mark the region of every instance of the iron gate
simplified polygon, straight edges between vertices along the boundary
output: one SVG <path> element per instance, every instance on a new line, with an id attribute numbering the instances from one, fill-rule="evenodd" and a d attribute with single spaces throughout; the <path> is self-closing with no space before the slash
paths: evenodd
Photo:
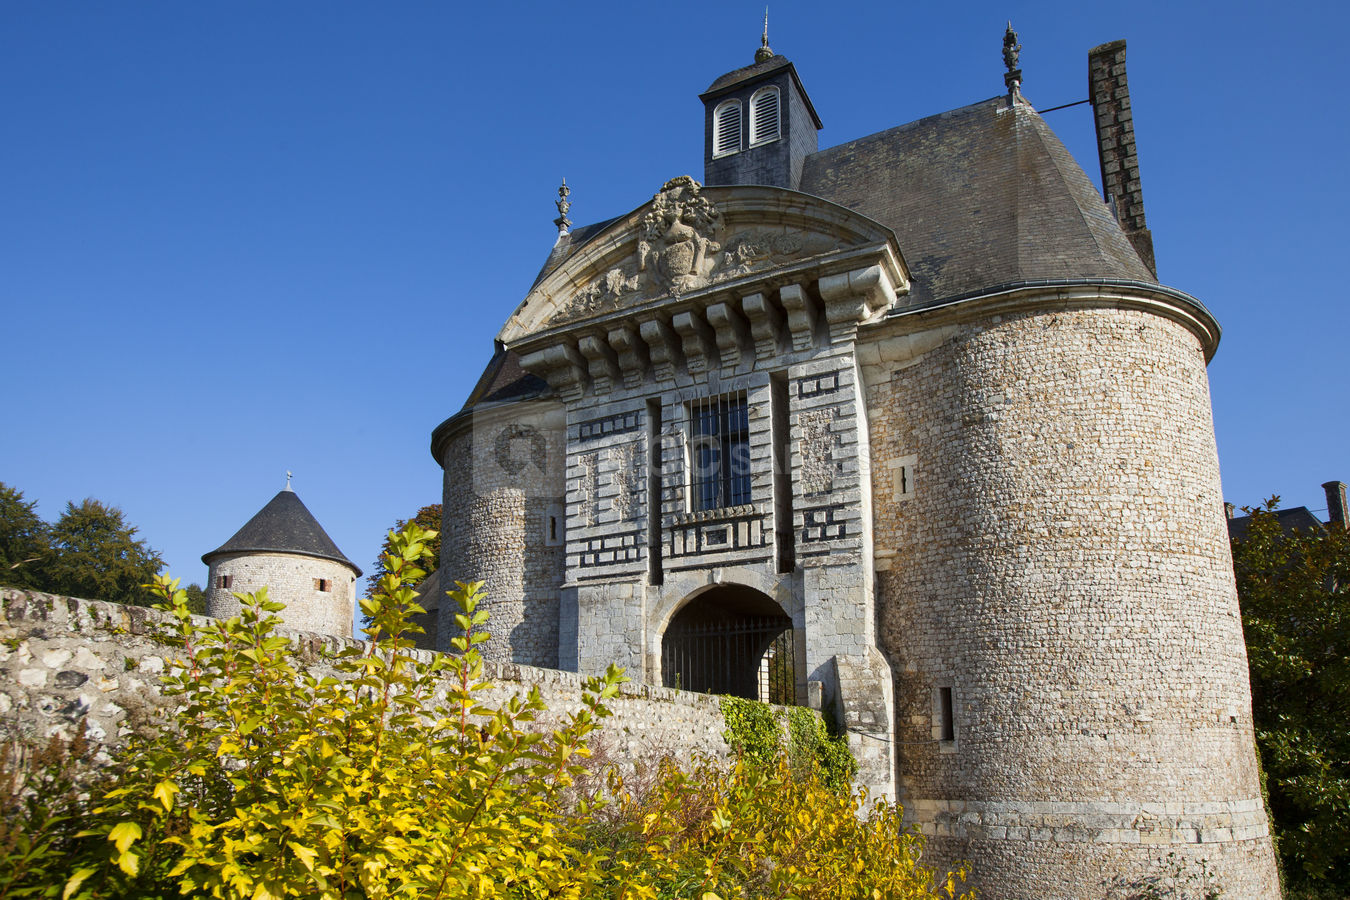
<path id="1" fill-rule="evenodd" d="M 796 703 L 794 644 L 791 620 L 785 617 L 741 617 L 713 621 L 671 625 L 662 640 L 662 673 L 665 686 L 701 693 L 726 694 L 788 705 Z"/>

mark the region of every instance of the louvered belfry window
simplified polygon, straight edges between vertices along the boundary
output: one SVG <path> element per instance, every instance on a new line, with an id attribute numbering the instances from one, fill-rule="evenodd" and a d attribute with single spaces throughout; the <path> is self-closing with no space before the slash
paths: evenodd
<path id="1" fill-rule="evenodd" d="M 776 140 L 780 135 L 780 93 L 778 87 L 766 87 L 755 93 L 750 100 L 750 145 L 754 145 Z"/>
<path id="2" fill-rule="evenodd" d="M 722 156 L 738 152 L 741 148 L 741 105 L 739 100 L 731 100 L 719 105 L 714 112 L 714 139 L 713 156 Z"/>

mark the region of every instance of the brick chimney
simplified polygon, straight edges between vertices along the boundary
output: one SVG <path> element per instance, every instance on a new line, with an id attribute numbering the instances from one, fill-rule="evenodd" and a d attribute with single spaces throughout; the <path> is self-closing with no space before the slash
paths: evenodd
<path id="1" fill-rule="evenodd" d="M 1143 262 L 1156 277 L 1156 265 L 1151 234 L 1146 224 L 1130 99 L 1126 74 L 1126 41 L 1118 40 L 1098 46 L 1089 52 L 1089 96 L 1093 107 L 1105 199 L 1114 209 L 1123 230 Z"/>
<path id="2" fill-rule="evenodd" d="M 1347 515 L 1347 486 L 1344 482 L 1336 481 L 1330 481 L 1323 484 L 1327 502 L 1328 514 L 1328 525 L 1345 530 L 1350 519 Z"/>

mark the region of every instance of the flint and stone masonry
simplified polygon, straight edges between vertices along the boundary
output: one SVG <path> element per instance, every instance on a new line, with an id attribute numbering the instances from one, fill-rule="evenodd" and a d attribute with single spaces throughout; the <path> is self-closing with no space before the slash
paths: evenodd
<path id="1" fill-rule="evenodd" d="M 1219 326 L 1199 300 L 1158 282 L 1145 218 L 1122 41 L 1092 50 L 1088 74 L 1107 200 L 1027 101 L 1016 33 L 1004 42 L 1007 92 L 986 101 L 820 150 L 819 121 L 795 67 L 767 48 L 705 91 L 705 186 L 686 175 L 672 179 L 634 211 L 593 225 L 564 225 L 535 282 L 498 335 L 492 361 L 463 409 L 433 432 L 432 453 L 444 469 L 448 563 L 487 581 L 511 627 L 492 651 L 498 659 L 542 663 L 588 674 L 616 661 L 645 684 L 678 684 L 680 653 L 693 646 L 717 667 L 770 666 L 768 650 L 724 650 L 752 612 L 788 630 L 795 701 L 819 707 L 846 733 L 872 795 L 898 798 L 929 839 L 934 865 L 968 859 L 983 896 L 1092 898 L 1136 895 L 1171 852 L 1189 866 L 1206 859 L 1230 897 L 1276 898 L 1279 888 L 1255 756 L 1246 661 L 1227 540 L 1205 366 L 1218 346 Z M 784 113 L 737 144 L 710 131 L 730 104 L 753 109 L 776 88 Z M 504 466 L 498 447 L 504 427 L 552 480 L 535 483 Z"/>
<path id="2" fill-rule="evenodd" d="M 174 704 L 161 693 L 161 677 L 181 652 L 157 637 L 159 630 L 172 624 L 171 616 L 156 610 L 0 588 L 0 714 L 8 731 L 40 742 L 52 736 L 73 737 L 83 725 L 89 738 L 101 743 L 106 760 L 136 731 L 162 727 Z M 666 755 L 698 753 L 720 760 L 729 756 L 718 698 L 628 682 L 607 706 L 612 710 L 591 746 L 603 749 L 605 757 L 619 761 L 654 760 Z M 537 687 L 550 712 L 538 722 L 541 729 L 582 708 L 583 678 L 573 673 L 489 661 L 483 679 L 492 683 L 480 697 L 493 706 Z M 288 651 L 317 677 L 333 674 L 324 660 L 341 650 L 365 646 L 352 639 L 280 628 L 277 633 L 290 641 Z M 429 662 L 435 654 L 425 650 L 409 650 L 420 661 Z"/>
<path id="3" fill-rule="evenodd" d="M 289 474 L 287 485 L 222 546 L 201 557 L 209 567 L 206 597 L 208 614 L 221 619 L 238 615 L 241 607 L 236 594 L 254 593 L 267 588 L 271 599 L 286 604 L 279 616 L 288 628 L 349 637 L 353 634 L 356 582 L 362 571 L 347 559 L 290 487 Z"/>

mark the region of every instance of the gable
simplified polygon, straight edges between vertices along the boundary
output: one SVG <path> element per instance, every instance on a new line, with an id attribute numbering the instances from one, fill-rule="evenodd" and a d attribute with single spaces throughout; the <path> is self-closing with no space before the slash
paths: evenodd
<path id="1" fill-rule="evenodd" d="M 677 301 L 690 301 L 777 273 L 809 272 L 814 276 L 851 270 L 860 255 L 885 257 L 893 284 L 906 284 L 907 272 L 892 231 L 879 223 L 828 201 L 784 189 L 754 186 L 704 187 L 687 175 L 668 181 L 649 203 L 618 219 L 539 280 L 497 336 L 509 348 L 555 332 L 607 321 Z"/>

